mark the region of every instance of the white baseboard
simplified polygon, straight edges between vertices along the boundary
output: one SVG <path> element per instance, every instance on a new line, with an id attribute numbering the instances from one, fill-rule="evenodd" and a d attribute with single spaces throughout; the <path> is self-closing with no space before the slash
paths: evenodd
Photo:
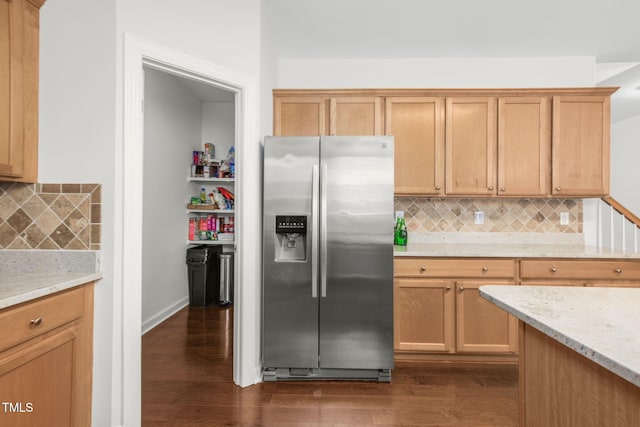
<path id="1" fill-rule="evenodd" d="M 156 314 L 150 318 L 142 322 L 142 335 L 146 334 L 149 331 L 164 321 L 183 308 L 188 305 L 189 301 L 188 296 L 179 300 L 173 304 Z"/>

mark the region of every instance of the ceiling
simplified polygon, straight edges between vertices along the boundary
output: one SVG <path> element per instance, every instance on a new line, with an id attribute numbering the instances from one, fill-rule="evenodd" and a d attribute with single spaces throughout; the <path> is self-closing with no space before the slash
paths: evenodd
<path id="1" fill-rule="evenodd" d="M 616 120 L 640 114 L 640 71 L 640 0 L 487 0 L 483 1 L 467 0 L 262 0 L 263 25 L 269 37 L 270 51 L 278 58 L 327 58 L 490 57 L 522 57 L 587 56 L 595 58 L 599 68 L 607 63 L 623 63 L 620 74 L 606 77 L 599 85 L 624 87 L 612 97 L 612 120 Z"/>
<path id="2" fill-rule="evenodd" d="M 223 102 L 224 103 L 230 103 L 235 101 L 235 92 L 230 90 L 200 81 L 179 76 L 174 76 L 189 92 L 202 102 L 215 103 Z"/>

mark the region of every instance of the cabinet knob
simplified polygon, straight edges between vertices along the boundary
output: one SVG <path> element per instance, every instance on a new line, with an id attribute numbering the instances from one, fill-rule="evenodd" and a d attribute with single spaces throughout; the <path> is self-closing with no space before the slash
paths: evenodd
<path id="1" fill-rule="evenodd" d="M 489 186 L 488 189 L 489 191 L 493 191 L 494 187 L 493 186 Z"/>
<path id="2" fill-rule="evenodd" d="M 614 272 L 620 274 L 624 271 L 622 269 L 618 268 L 617 268 L 613 271 L 616 271 Z"/>
<path id="3" fill-rule="evenodd" d="M 483 266 L 482 269 L 483 272 L 487 272 L 489 270 L 487 266 Z"/>
<path id="4" fill-rule="evenodd" d="M 559 186 L 558 185 L 555 189 L 557 190 L 555 191 L 561 191 L 561 187 Z"/>
<path id="5" fill-rule="evenodd" d="M 464 291 L 465 287 L 464 289 L 464 286 L 461 285 L 459 288 L 460 293 L 461 292 Z"/>
<path id="6" fill-rule="evenodd" d="M 441 188 L 438 184 L 436 187 L 435 185 L 435 190 L 439 191 Z"/>
<path id="7" fill-rule="evenodd" d="M 42 317 L 37 317 L 39 318 L 32 319 L 30 322 L 31 327 L 39 327 L 43 322 L 43 321 Z"/>
<path id="8" fill-rule="evenodd" d="M 449 286 L 448 284 L 446 287 L 445 285 L 445 290 L 449 291 L 451 288 L 450 284 Z"/>
<path id="9" fill-rule="evenodd" d="M 506 188 L 505 187 L 501 187 L 500 190 L 501 192 L 505 192 L 506 190 Z"/>
<path id="10" fill-rule="evenodd" d="M 423 272 L 427 270 L 427 267 L 425 266 L 421 266 L 420 269 L 420 271 L 424 271 Z"/>
<path id="11" fill-rule="evenodd" d="M 556 267 L 552 267 L 551 266 L 550 271 L 553 273 L 557 272 L 557 268 Z"/>

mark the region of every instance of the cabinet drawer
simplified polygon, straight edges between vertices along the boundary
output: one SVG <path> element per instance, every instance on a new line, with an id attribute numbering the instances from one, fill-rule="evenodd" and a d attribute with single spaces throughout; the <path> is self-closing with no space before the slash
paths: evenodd
<path id="1" fill-rule="evenodd" d="M 502 260 L 464 259 L 449 259 L 413 257 L 394 258 L 394 276 L 399 277 L 449 277 L 462 278 L 471 277 L 475 278 L 486 277 L 499 277 L 510 278 L 514 277 L 515 270 L 514 265 L 514 261 L 509 259 Z"/>
<path id="2" fill-rule="evenodd" d="M 72 290 L 56 294 L 8 308 L 0 311 L 0 329 L 2 333 L 0 337 L 0 351 L 44 333 L 81 317 L 83 313 L 84 287 L 80 287 Z"/>
<path id="3" fill-rule="evenodd" d="M 635 280 L 640 279 L 640 261 L 631 261 L 627 260 L 623 261 L 608 260 L 604 261 L 594 260 L 523 260 L 521 263 L 521 276 L 524 280 L 526 278 L 563 279 L 606 279 Z"/>

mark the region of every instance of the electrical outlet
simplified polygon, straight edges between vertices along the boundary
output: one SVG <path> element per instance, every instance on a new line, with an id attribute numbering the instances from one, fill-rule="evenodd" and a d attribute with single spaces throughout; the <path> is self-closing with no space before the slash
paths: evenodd
<path id="1" fill-rule="evenodd" d="M 560 225 L 569 225 L 569 213 L 567 212 L 561 212 L 560 215 Z"/>
<path id="2" fill-rule="evenodd" d="M 475 211 L 474 214 L 474 223 L 480 225 L 484 223 L 484 213 L 481 211 Z"/>

